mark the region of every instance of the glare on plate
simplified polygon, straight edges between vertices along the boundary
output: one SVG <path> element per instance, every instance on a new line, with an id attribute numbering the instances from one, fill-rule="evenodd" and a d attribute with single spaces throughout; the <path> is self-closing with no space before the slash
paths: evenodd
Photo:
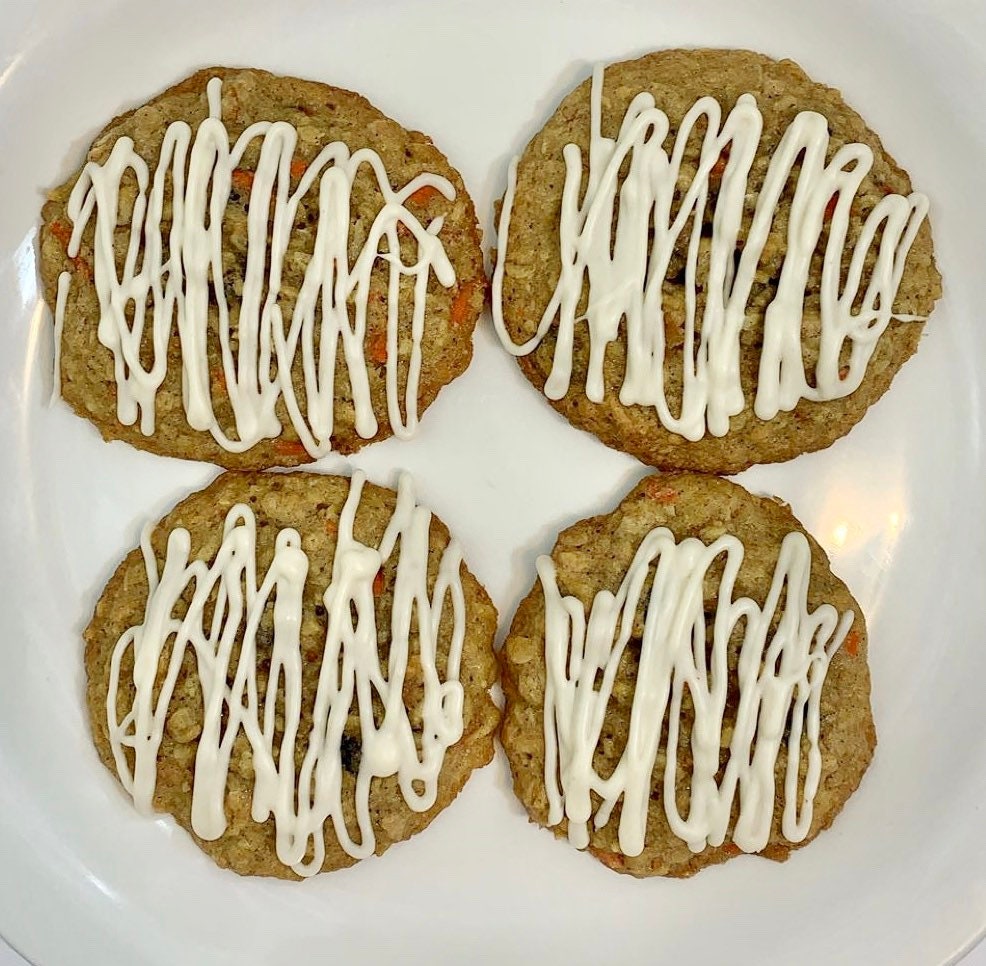
<path id="1" fill-rule="evenodd" d="M 849 525 L 847 521 L 841 521 L 832 529 L 832 540 L 835 546 L 840 548 L 845 545 L 849 532 Z"/>

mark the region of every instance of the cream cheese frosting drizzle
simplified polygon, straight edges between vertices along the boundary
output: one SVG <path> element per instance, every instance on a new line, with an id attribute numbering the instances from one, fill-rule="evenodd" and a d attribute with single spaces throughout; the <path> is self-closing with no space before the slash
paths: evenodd
<path id="1" fill-rule="evenodd" d="M 581 148 L 569 143 L 563 153 L 566 169 L 559 224 L 560 277 L 533 337 L 515 345 L 504 323 L 502 299 L 518 161 L 511 163 L 498 231 L 499 254 L 493 280 L 493 319 L 504 346 L 515 355 L 529 355 L 555 327 L 554 361 L 543 391 L 550 399 L 562 399 L 571 389 L 576 326 L 586 324 L 590 346 L 584 393 L 594 403 L 604 399 L 603 363 L 607 345 L 619 339 L 621 323 L 626 325 L 626 365 L 618 396 L 622 404 L 654 406 L 663 427 L 689 440 L 727 434 L 730 418 L 746 408 L 740 373 L 740 338 L 754 281 L 785 185 L 796 177 L 787 233 L 787 246 L 774 297 L 766 311 L 754 411 L 763 421 L 794 408 L 801 399 L 824 401 L 847 396 L 860 386 L 877 342 L 892 319 L 920 321 L 892 312 L 907 256 L 929 206 L 924 194 L 886 195 L 868 215 L 843 272 L 851 205 L 873 163 L 872 149 L 860 143 L 844 144 L 827 163 L 828 121 L 819 113 L 802 111 L 789 126 L 771 158 L 742 247 L 738 245 L 751 168 L 760 143 L 763 121 L 754 96 L 744 93 L 726 117 L 714 97 L 701 97 L 686 115 L 669 150 L 665 150 L 670 121 L 648 92 L 639 93 L 629 105 L 616 140 L 601 135 L 604 66 L 597 66 L 592 79 L 589 159 L 585 179 Z M 665 386 L 666 345 L 662 289 L 676 245 L 687 239 L 682 397 L 679 412 L 672 412 Z M 811 373 L 806 371 L 802 354 L 802 327 L 811 258 L 829 220 L 821 275 L 819 357 Z M 697 315 L 700 245 L 712 177 L 722 177 L 713 212 L 704 311 Z M 697 170 L 674 213 L 672 205 L 688 139 L 705 127 Z M 587 308 L 577 315 L 585 281 L 589 283 Z M 866 258 L 876 257 L 868 278 L 864 276 Z M 840 354 L 848 344 L 848 364 L 840 364 Z"/>
<path id="2" fill-rule="evenodd" d="M 224 803 L 233 744 L 241 732 L 250 744 L 254 774 L 252 817 L 258 823 L 274 816 L 278 859 L 304 877 L 320 871 L 325 855 L 325 824 L 329 821 L 342 848 L 356 859 L 372 854 L 376 845 L 369 805 L 372 780 L 396 775 L 406 803 L 420 813 L 433 806 L 445 752 L 463 733 L 463 690 L 459 677 L 465 625 L 465 601 L 460 576 L 461 550 L 454 540 L 444 549 L 431 596 L 428 591 L 430 511 L 416 505 L 410 476 L 401 475 L 396 507 L 378 548 L 362 544 L 352 533 L 365 479 L 356 471 L 340 518 L 331 581 L 322 595 L 328 623 L 310 733 L 300 734 L 302 691 L 301 615 L 309 562 L 299 532 L 288 527 L 277 533 L 275 554 L 266 574 L 257 575 L 255 516 L 248 505 L 236 504 L 226 516 L 221 545 L 212 562 L 190 558 L 190 534 L 182 527 L 171 531 L 160 576 L 148 526 L 140 540 L 150 587 L 143 622 L 123 633 L 112 655 L 106 711 L 111 746 L 120 780 L 141 812 L 151 813 L 157 777 L 157 760 L 173 694 L 186 650 L 194 655 L 204 708 L 195 763 L 191 816 L 193 831 L 203 839 L 216 840 L 227 830 Z M 343 814 L 343 730 L 354 702 L 358 707 L 362 751 L 355 786 L 356 838 L 350 832 Z M 380 664 L 372 582 L 383 563 L 397 555 L 388 660 Z M 421 749 L 419 753 L 402 692 L 408 666 L 412 619 L 416 621 L 423 681 Z M 266 608 L 273 607 L 274 632 L 269 673 L 262 709 L 258 694 L 256 635 Z M 135 695 L 131 708 L 117 708 L 123 657 L 132 654 Z M 453 630 L 444 675 L 438 672 L 439 629 L 446 606 L 451 608 Z M 279 692 L 284 703 L 281 736 L 275 748 L 275 716 Z M 195 590 L 183 617 L 176 614 L 176 606 L 191 587 Z M 300 770 L 295 771 L 295 748 L 307 744 Z M 373 697 L 382 705 L 382 718 L 375 722 Z M 210 618 L 205 618 L 208 601 L 216 602 Z M 239 656 L 233 661 L 234 642 L 240 642 Z"/>
<path id="3" fill-rule="evenodd" d="M 233 142 L 221 116 L 221 80 L 215 77 L 208 83 L 209 116 L 194 130 L 183 120 L 169 124 L 153 174 L 129 137 L 119 137 L 105 163 L 88 162 L 71 193 L 67 210 L 73 226 L 68 255 L 76 257 L 85 227 L 95 219 L 93 275 L 99 302 L 98 339 L 114 355 L 118 420 L 153 435 L 156 395 L 166 375 L 168 343 L 175 327 L 181 342 L 183 402 L 189 426 L 211 434 L 226 451 L 241 452 L 283 430 L 274 406 L 283 398 L 293 427 L 309 455 L 317 457 L 331 451 L 337 358 L 340 348 L 347 368 L 358 435 L 371 439 L 377 432 L 364 349 L 371 273 L 379 261 L 388 265 L 386 390 L 389 422 L 396 436 L 407 437 L 415 431 L 428 280 L 432 273 L 448 289 L 457 278 L 440 238 L 441 216 L 424 226 L 405 204 L 413 193 L 428 186 L 453 201 L 456 190 L 446 178 L 425 172 L 395 191 L 378 152 L 365 148 L 353 152 L 342 142 L 330 143 L 306 166 L 293 190 L 290 183 L 298 130 L 285 121 L 253 123 Z M 250 189 L 246 267 L 238 315 L 234 321 L 223 282 L 223 219 L 233 187 L 233 173 L 253 143 L 259 142 L 259 158 Z M 282 309 L 282 277 L 299 202 L 316 185 L 319 206 L 314 247 L 288 319 Z M 356 258 L 350 263 L 351 192 L 362 168 L 369 170 L 384 201 Z M 210 293 L 216 304 L 223 376 L 235 420 L 235 439 L 223 432 L 214 413 L 208 356 Z M 398 298 L 401 275 L 413 278 L 412 342 L 402 401 L 398 377 Z M 131 172 L 138 185 L 123 270 L 118 272 L 113 251 L 122 181 Z M 60 276 L 55 312 L 56 332 L 61 332 L 71 275 Z M 399 231 L 414 237 L 417 259 L 406 264 L 400 255 Z M 161 227 L 168 176 L 174 214 L 166 237 Z M 290 374 L 300 353 L 305 397 L 299 400 Z M 139 357 L 148 326 L 153 352 L 149 367 Z"/>
<path id="4" fill-rule="evenodd" d="M 545 774 L 550 826 L 567 819 L 569 840 L 581 849 L 589 844 L 589 822 L 605 827 L 617 802 L 623 799 L 618 829 L 619 848 L 628 856 L 640 855 L 644 846 L 654 766 L 663 739 L 666 755 L 661 796 L 670 829 L 695 852 L 724 843 L 736 798 L 740 807 L 731 840 L 744 852 L 757 852 L 768 843 L 775 806 L 775 766 L 782 748 L 785 754 L 782 833 L 790 842 L 802 841 L 809 832 L 821 770 L 819 743 L 821 693 L 831 659 L 847 635 L 855 616 L 826 604 L 810 612 L 807 601 L 811 562 L 809 543 L 801 532 L 788 533 L 781 546 L 772 582 L 762 609 L 750 598 L 732 599 L 735 580 L 744 556 L 744 544 L 728 533 L 708 546 L 694 537 L 677 542 L 670 530 L 655 528 L 643 539 L 616 594 L 603 590 L 596 595 L 588 616 L 578 598 L 560 596 L 552 558 L 543 555 L 536 563 L 545 598 L 545 648 L 547 675 L 544 706 Z M 644 628 L 626 746 L 611 776 L 603 779 L 592 766 L 617 672 L 640 607 L 644 607 Z M 685 690 L 695 709 L 690 742 L 693 759 L 687 815 L 677 808 L 678 747 Z M 724 741 L 724 717 L 730 673 L 726 663 L 729 639 L 743 622 L 738 668 L 739 702 L 730 740 Z M 721 556 L 723 564 L 711 646 L 708 650 L 703 584 L 711 567 Z M 720 753 L 728 748 L 728 762 L 719 781 Z M 644 601 L 644 584 L 653 570 L 653 584 Z M 602 801 L 593 817 L 592 794 Z M 799 769 L 804 765 L 803 785 L 799 795 Z"/>

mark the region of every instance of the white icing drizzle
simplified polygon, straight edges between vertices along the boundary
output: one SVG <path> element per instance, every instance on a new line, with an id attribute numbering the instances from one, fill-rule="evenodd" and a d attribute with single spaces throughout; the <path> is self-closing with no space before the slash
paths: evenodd
<path id="1" fill-rule="evenodd" d="M 829 138 L 827 120 L 816 112 L 801 112 L 789 126 L 772 156 L 741 251 L 737 246 L 750 172 L 760 141 L 763 120 L 753 95 L 743 94 L 724 121 L 719 103 L 713 97 L 701 97 L 684 117 L 669 154 L 664 148 L 670 121 L 648 92 L 631 100 L 616 140 L 601 135 L 604 66 L 593 73 L 588 174 L 584 186 L 582 151 L 573 143 L 563 149 L 566 172 L 559 226 L 561 274 L 534 336 L 520 346 L 512 341 L 503 319 L 502 294 L 518 160 L 512 162 L 498 230 L 499 254 L 493 280 L 493 319 L 503 345 L 514 355 L 527 355 L 557 326 L 553 365 L 543 391 L 550 399 L 562 399 L 570 390 L 576 324 L 587 324 L 590 349 L 585 391 L 589 400 L 600 403 L 604 396 L 603 362 L 607 344 L 618 340 L 625 319 L 626 365 L 619 396 L 621 403 L 654 406 L 663 427 L 690 440 L 727 434 L 730 419 L 746 406 L 740 376 L 740 340 L 751 290 L 780 198 L 800 156 L 801 164 L 790 209 L 786 251 L 774 298 L 767 308 L 754 411 L 763 421 L 794 408 L 800 399 L 823 401 L 847 396 L 859 387 L 878 340 L 892 319 L 922 321 L 911 316 L 894 315 L 893 307 L 909 250 L 929 207 L 924 194 L 886 195 L 869 214 L 853 249 L 846 278 L 842 271 L 851 205 L 874 160 L 869 146 L 847 143 L 826 163 Z M 682 403 L 677 415 L 671 411 L 664 384 L 665 338 L 662 286 L 678 239 L 687 231 Z M 830 215 L 820 288 L 820 354 L 812 374 L 806 373 L 802 355 L 802 325 L 810 261 Z M 696 319 L 701 231 L 711 180 L 725 148 L 729 150 L 715 207 L 702 317 Z M 672 203 L 688 138 L 705 124 L 697 171 L 673 216 Z M 864 263 L 881 229 L 872 276 L 864 280 Z M 586 279 L 590 298 L 584 315 L 575 317 Z M 849 342 L 848 370 L 840 373 L 840 351 Z M 621 188 L 619 174 L 625 164 L 629 168 Z M 852 307 L 862 290 L 861 308 Z"/>
<path id="2" fill-rule="evenodd" d="M 54 337 L 54 368 L 53 385 L 51 401 L 60 396 L 61 388 L 61 342 L 63 331 L 64 311 L 55 314 Z M 57 287 L 57 304 L 64 306 L 66 300 L 71 279 L 71 274 L 67 272 L 62 272 L 59 277 Z"/>
<path id="3" fill-rule="evenodd" d="M 723 844 L 736 796 L 740 807 L 731 840 L 744 852 L 757 852 L 768 843 L 775 802 L 775 765 L 782 747 L 786 753 L 782 832 L 791 842 L 803 841 L 810 828 L 821 769 L 819 742 L 821 693 L 831 659 L 847 635 L 855 616 L 826 604 L 809 613 L 807 599 L 811 560 L 808 542 L 800 532 L 789 533 L 782 543 L 770 590 L 762 610 L 751 598 L 732 599 L 735 580 L 744 556 L 744 544 L 727 533 L 708 546 L 694 537 L 678 542 L 667 528 L 655 528 L 643 539 L 616 595 L 604 589 L 595 596 L 588 618 L 579 599 L 559 595 L 552 558 L 543 555 L 536 563 L 545 598 L 545 649 L 547 672 L 544 708 L 545 776 L 551 826 L 567 818 L 569 840 L 579 848 L 588 846 L 593 792 L 603 800 L 593 819 L 596 829 L 605 826 L 617 801 L 623 799 L 618 831 L 620 851 L 631 857 L 643 851 L 654 767 L 662 737 L 667 754 L 661 793 L 670 830 L 696 852 Z M 644 629 L 626 746 L 611 776 L 603 779 L 592 766 L 618 667 L 628 642 L 649 571 L 656 573 L 645 607 Z M 694 706 L 691 746 L 693 758 L 687 816 L 679 813 L 675 795 L 682 698 L 686 688 Z M 739 702 L 731 738 L 724 743 L 723 723 L 729 677 L 727 654 L 730 635 L 745 620 L 738 663 Z M 719 556 L 724 558 L 711 649 L 708 656 L 703 581 Z M 803 794 L 797 794 L 803 735 L 809 742 Z M 776 631 L 769 631 L 783 590 L 786 594 Z M 723 747 L 730 753 L 721 782 L 716 781 Z"/>
<path id="4" fill-rule="evenodd" d="M 308 562 L 298 531 L 286 527 L 277 534 L 273 562 L 259 581 L 256 569 L 256 521 L 248 505 L 235 505 L 226 516 L 223 541 L 213 561 L 190 560 L 190 534 L 181 527 L 170 532 L 163 569 L 159 577 L 148 525 L 140 540 L 150 588 L 143 623 L 124 632 L 113 651 L 106 709 L 110 740 L 120 780 L 141 812 L 151 813 L 157 777 L 157 759 L 184 653 L 193 652 L 203 698 L 202 727 L 197 749 L 192 797 L 192 828 L 202 839 L 215 840 L 226 831 L 224 802 L 233 743 L 241 732 L 250 744 L 254 774 L 252 817 L 258 823 L 274 816 L 278 859 L 304 877 L 320 871 L 325 856 L 325 822 L 329 819 L 342 849 L 357 859 L 373 854 L 375 842 L 369 806 L 372 779 L 397 775 L 404 799 L 415 812 L 432 808 L 445 752 L 463 736 L 463 689 L 459 679 L 466 606 L 460 576 L 461 550 L 454 540 L 443 551 L 432 596 L 427 587 L 431 513 L 415 503 L 411 477 L 401 475 L 396 508 L 378 548 L 356 540 L 352 531 L 365 477 L 356 471 L 340 520 L 331 580 L 323 595 L 328 624 L 310 734 L 299 735 L 302 699 L 302 658 L 299 635 Z M 344 820 L 342 792 L 342 732 L 356 698 L 361 730 L 361 758 L 356 778 L 355 807 L 359 836 L 354 840 Z M 372 584 L 379 568 L 397 553 L 388 663 L 380 665 Z M 420 757 L 402 691 L 408 666 L 412 614 L 416 617 L 423 682 L 421 752 Z M 273 602 L 274 636 L 262 715 L 258 698 L 256 634 L 261 616 Z M 129 650 L 133 657 L 134 704 L 121 715 L 116 705 L 123 657 Z M 453 629 L 444 680 L 439 676 L 436 655 L 446 597 L 451 603 Z M 283 696 L 283 735 L 274 753 L 276 698 Z M 194 585 L 194 595 L 183 618 L 175 615 L 176 602 Z M 295 774 L 295 749 L 299 741 L 308 743 L 299 773 Z M 374 724 L 373 696 L 384 708 L 380 724 Z M 163 680 L 156 684 L 167 649 L 171 650 Z M 213 615 L 207 622 L 204 609 L 210 598 L 216 601 Z M 234 669 L 230 661 L 236 640 L 242 645 Z"/>
<path id="5" fill-rule="evenodd" d="M 67 255 L 76 257 L 85 228 L 95 216 L 94 279 L 99 301 L 98 339 L 114 354 L 118 420 L 153 435 L 156 395 L 166 375 L 168 343 L 175 325 L 181 341 L 183 401 L 189 426 L 211 434 L 226 451 L 241 452 L 283 430 L 274 407 L 281 397 L 305 450 L 315 458 L 331 451 L 337 351 L 340 343 L 348 371 L 358 435 L 369 439 L 377 433 L 364 350 L 371 271 L 379 260 L 389 264 L 386 381 L 388 416 L 395 435 L 406 438 L 415 432 L 427 287 L 431 272 L 446 289 L 455 284 L 455 272 L 438 236 L 444 221 L 440 216 L 425 227 L 405 204 L 419 188 L 434 188 L 450 201 L 456 193 L 448 179 L 426 172 L 394 191 L 380 155 L 367 147 L 352 153 L 343 142 L 328 143 L 305 169 L 295 189 L 291 189 L 292 161 L 298 137 L 297 128 L 283 121 L 253 123 L 230 146 L 230 135 L 221 118 L 221 81 L 214 77 L 208 84 L 210 116 L 194 131 L 182 120 L 168 126 L 153 177 L 130 137 L 119 137 L 105 163 L 88 162 L 71 194 L 67 211 L 74 225 Z M 259 158 L 250 189 L 246 267 L 237 325 L 233 325 L 223 281 L 223 220 L 233 185 L 233 173 L 252 144 L 259 140 Z M 316 182 L 320 207 L 313 250 L 287 326 L 281 310 L 282 274 L 299 202 Z M 235 418 L 236 439 L 226 436 L 214 417 L 207 349 L 210 290 L 218 308 L 223 375 Z M 353 264 L 349 262 L 351 190 L 362 167 L 370 169 L 384 201 Z M 398 295 L 401 275 L 414 278 L 412 340 L 402 412 L 398 381 Z M 113 249 L 121 181 L 131 171 L 138 183 L 123 274 L 118 275 Z M 60 277 L 55 311 L 56 329 L 60 334 L 71 273 Z M 167 176 L 171 174 L 172 226 L 166 239 L 161 229 Z M 400 256 L 399 229 L 417 242 L 417 260 L 406 264 Z M 300 351 L 306 398 L 298 400 L 290 374 Z M 154 357 L 148 369 L 140 361 L 140 347 L 149 323 Z M 234 328 L 239 346 L 230 346 Z"/>

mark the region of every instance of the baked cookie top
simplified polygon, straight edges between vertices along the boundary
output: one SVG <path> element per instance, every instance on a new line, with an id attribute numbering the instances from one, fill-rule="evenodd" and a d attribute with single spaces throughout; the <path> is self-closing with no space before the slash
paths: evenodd
<path id="1" fill-rule="evenodd" d="M 45 294 L 56 315 L 56 373 L 64 399 L 109 438 L 158 453 L 248 469 L 308 462 L 332 450 L 349 454 L 369 441 L 413 434 L 419 416 L 471 360 L 473 331 L 485 300 L 486 282 L 475 211 L 460 177 L 429 138 L 388 118 L 357 93 L 259 70 L 216 68 L 198 72 L 135 110 L 114 119 L 96 138 L 80 171 L 51 193 L 44 207 L 39 256 Z"/>
<path id="2" fill-rule="evenodd" d="M 502 733 L 516 792 L 533 820 L 587 850 L 612 869 L 638 876 L 684 876 L 747 851 L 780 861 L 828 827 L 862 778 L 877 743 L 870 709 L 866 627 L 857 603 L 830 569 L 826 555 L 784 505 L 714 476 L 671 472 L 643 479 L 611 513 L 582 521 L 561 533 L 551 555 L 538 559 L 538 580 L 515 614 L 501 657 L 506 703 Z"/>
<path id="3" fill-rule="evenodd" d="M 227 473 L 165 514 L 120 565 L 104 590 L 84 636 L 88 705 L 95 746 L 141 812 L 167 811 L 220 866 L 245 874 L 297 878 L 346 867 L 417 833 L 454 799 L 473 769 L 490 762 L 499 714 L 488 693 L 498 674 L 493 648 L 497 613 L 441 521 L 416 504 L 409 476 L 401 477 L 398 493 L 366 483 L 359 472 L 349 479 L 301 472 L 291 474 Z"/>
<path id="4" fill-rule="evenodd" d="M 812 81 L 797 65 L 744 50 L 665 50 L 601 68 L 569 94 L 512 167 L 499 217 L 498 258 L 493 281 L 494 318 L 504 345 L 517 356 L 525 375 L 571 423 L 654 466 L 733 473 L 754 463 L 779 461 L 828 446 L 857 423 L 915 349 L 941 289 L 923 195 L 912 192 L 910 179 L 838 91 Z"/>

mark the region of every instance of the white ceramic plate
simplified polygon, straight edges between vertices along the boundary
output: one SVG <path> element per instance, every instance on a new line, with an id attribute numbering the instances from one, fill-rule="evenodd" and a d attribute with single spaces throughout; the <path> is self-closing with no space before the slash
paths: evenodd
<path id="1" fill-rule="evenodd" d="M 171 0 L 167 4 L 47 0 L 0 11 L 0 465 L 2 472 L 0 591 L 0 932 L 32 959 L 45 964 L 210 964 L 651 961 L 938 963 L 960 956 L 986 925 L 986 730 L 981 697 L 986 679 L 986 510 L 984 474 L 982 273 L 986 254 L 981 185 L 986 158 L 980 95 L 986 87 L 986 11 L 976 0 L 792 3 L 695 0 L 688 5 L 644 2 L 365 3 Z M 218 870 L 171 823 L 138 818 L 91 748 L 83 713 L 79 633 L 106 578 L 140 527 L 216 471 L 102 443 L 92 427 L 43 399 L 50 382 L 51 329 L 39 299 L 34 250 L 42 191 L 70 173 L 92 135 L 109 118 L 207 63 L 252 64 L 361 90 L 390 115 L 432 134 L 461 170 L 489 227 L 491 202 L 503 188 L 506 164 L 591 63 L 676 44 L 746 46 L 798 59 L 815 78 L 840 86 L 931 198 L 937 246 L 948 290 L 917 357 L 858 428 L 829 451 L 743 474 L 746 486 L 781 494 L 826 547 L 869 616 L 879 748 L 872 769 L 832 830 L 783 866 L 745 857 L 686 881 L 636 881 L 618 876 L 527 823 L 510 793 L 502 759 L 477 776 L 427 833 L 349 871 L 298 884 L 245 880 Z M 469 374 L 443 393 L 414 442 L 375 445 L 351 462 L 385 483 L 403 466 L 419 477 L 422 497 L 448 521 L 507 620 L 560 526 L 613 505 L 644 469 L 565 425 L 533 391 L 484 327 Z"/>

